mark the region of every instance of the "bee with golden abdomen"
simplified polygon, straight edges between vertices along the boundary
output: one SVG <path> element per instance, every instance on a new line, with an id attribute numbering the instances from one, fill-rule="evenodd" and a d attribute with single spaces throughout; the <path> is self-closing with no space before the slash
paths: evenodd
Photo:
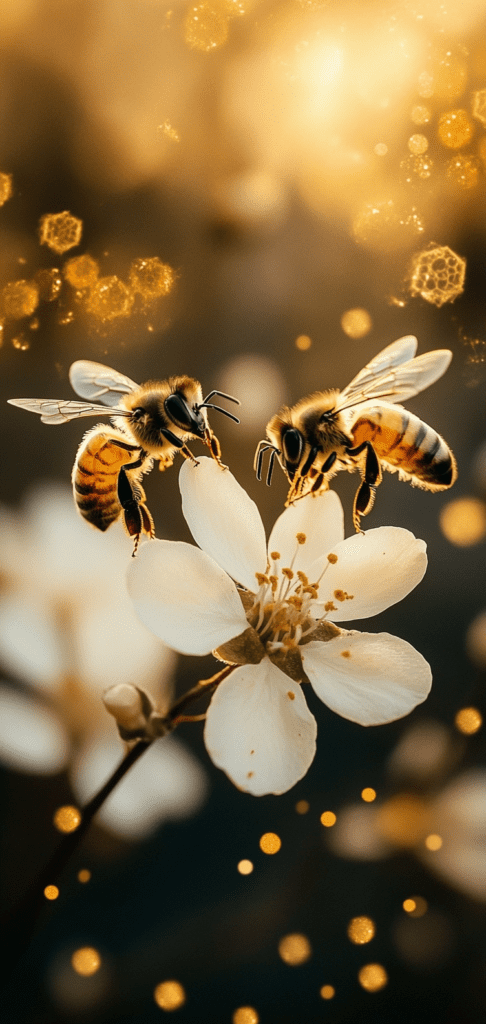
<path id="1" fill-rule="evenodd" d="M 141 386 L 109 367 L 91 361 L 77 361 L 70 368 L 69 376 L 74 392 L 91 402 L 30 399 L 9 400 L 11 404 L 39 414 L 43 423 L 59 424 L 87 416 L 110 415 L 113 425 L 98 424 L 85 435 L 78 450 L 72 474 L 75 501 L 80 514 L 92 525 L 104 531 L 121 516 L 127 531 L 134 540 L 134 555 L 137 550 L 141 535 L 154 536 L 154 527 L 141 483 L 142 476 L 151 470 L 155 461 L 159 462 L 159 469 L 164 470 L 172 465 L 178 451 L 185 457 L 197 461 L 187 446 L 188 440 L 197 438 L 207 445 L 216 461 L 221 464 L 220 446 L 208 423 L 207 408 L 216 409 L 238 423 L 237 417 L 209 400 L 218 395 L 238 404 L 238 400 L 214 389 L 204 398 L 199 382 L 187 376 L 171 377 L 163 381 L 150 381 Z"/>
<path id="2" fill-rule="evenodd" d="M 439 491 L 451 487 L 457 476 L 456 461 L 449 447 L 438 433 L 400 405 L 393 404 L 410 398 L 436 381 L 446 370 L 452 357 L 450 350 L 435 350 L 414 358 L 418 341 L 415 337 L 407 336 L 389 345 L 364 368 L 343 391 L 332 390 L 315 393 L 303 399 L 291 408 L 285 407 L 269 421 L 266 428 L 267 438 L 259 442 L 255 456 L 256 476 L 261 479 L 263 456 L 266 450 L 270 450 L 267 481 L 270 485 L 275 457 L 279 461 L 291 484 L 286 505 L 310 493 L 316 494 L 328 489 L 330 479 L 340 470 L 359 471 L 362 480 L 354 499 L 353 520 L 356 529 L 360 530 L 360 517 L 368 514 L 373 506 L 375 490 L 382 477 L 382 469 L 398 473 L 400 478 L 426 490 Z"/>

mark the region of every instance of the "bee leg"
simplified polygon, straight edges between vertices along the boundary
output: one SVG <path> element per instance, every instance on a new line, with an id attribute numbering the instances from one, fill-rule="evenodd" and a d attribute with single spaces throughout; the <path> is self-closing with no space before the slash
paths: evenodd
<path id="1" fill-rule="evenodd" d="M 121 467 L 118 478 L 118 498 L 122 507 L 123 521 L 127 532 L 134 540 L 134 549 L 132 555 L 135 556 L 138 549 L 141 533 L 146 532 L 150 537 L 154 537 L 154 526 L 152 518 L 146 507 L 141 500 L 143 492 L 134 487 L 127 475 L 125 467 Z M 138 462 L 130 464 L 128 468 L 139 468 L 143 460 L 138 460 Z"/>
<path id="2" fill-rule="evenodd" d="M 356 494 L 353 509 L 353 521 L 356 531 L 360 532 L 360 517 L 368 514 L 374 505 L 375 488 L 381 481 L 381 469 L 379 461 L 371 442 L 365 441 L 354 449 L 346 449 L 346 453 L 352 457 L 357 455 L 366 449 L 366 457 L 364 469 L 362 472 L 362 482 Z"/>
<path id="3" fill-rule="evenodd" d="M 195 456 L 192 453 L 185 444 L 179 448 L 180 454 L 185 458 L 191 460 L 195 465 L 199 465 L 199 463 Z"/>
<path id="4" fill-rule="evenodd" d="M 221 457 L 221 449 L 219 441 L 215 434 L 211 430 L 210 428 L 207 428 L 204 442 L 209 448 L 212 456 L 221 468 L 226 469 L 228 468 L 222 464 Z"/>

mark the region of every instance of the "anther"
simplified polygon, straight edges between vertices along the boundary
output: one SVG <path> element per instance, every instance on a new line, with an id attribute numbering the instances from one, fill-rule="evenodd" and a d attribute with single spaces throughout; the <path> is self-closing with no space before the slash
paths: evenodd
<path id="1" fill-rule="evenodd" d="M 313 587 L 309 585 L 305 587 L 304 588 L 304 593 L 310 594 L 311 595 L 313 599 L 317 600 L 318 596 L 318 590 L 314 587 Z"/>
<path id="2" fill-rule="evenodd" d="M 296 538 L 299 545 L 301 545 L 305 543 L 307 538 L 306 537 L 305 533 L 300 532 L 296 534 Z"/>
<path id="3" fill-rule="evenodd" d="M 338 559 L 338 557 L 335 553 L 331 553 L 327 555 L 327 557 L 328 561 L 332 564 L 333 564 L 337 563 Z"/>
<path id="4" fill-rule="evenodd" d="M 261 586 L 265 584 L 269 584 L 270 582 L 269 578 L 266 574 L 257 572 L 256 571 L 255 576 L 259 585 Z"/>
<path id="5" fill-rule="evenodd" d="M 281 556 L 279 552 L 275 551 L 273 552 L 271 552 L 271 556 L 272 560 L 277 561 L 279 560 Z"/>
<path id="6" fill-rule="evenodd" d="M 292 569 L 288 568 L 282 568 L 281 572 L 287 579 L 292 580 L 294 576 Z"/>
<path id="7" fill-rule="evenodd" d="M 308 578 L 304 572 L 298 570 L 297 575 L 302 584 L 303 582 L 304 586 L 308 586 L 309 582 Z"/>

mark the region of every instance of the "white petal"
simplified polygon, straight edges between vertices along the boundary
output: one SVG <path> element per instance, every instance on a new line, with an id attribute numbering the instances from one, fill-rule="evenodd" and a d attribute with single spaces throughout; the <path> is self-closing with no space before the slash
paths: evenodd
<path id="1" fill-rule="evenodd" d="M 290 789 L 305 775 L 314 757 L 317 728 L 315 720 L 308 708 L 300 686 L 284 674 L 266 658 L 258 665 L 248 665 L 237 669 L 216 690 L 208 710 L 204 735 L 207 748 L 214 763 L 225 771 L 238 788 L 257 796 L 273 793 L 278 795 Z"/>
<path id="2" fill-rule="evenodd" d="M 401 600 L 414 589 L 423 577 L 427 567 L 426 545 L 407 530 L 393 527 L 381 527 L 346 539 L 333 548 L 338 560 L 333 565 L 323 558 L 311 568 L 312 582 L 317 579 L 324 568 L 324 574 L 319 586 L 319 599 L 314 608 L 323 615 L 326 603 L 331 602 L 333 606 L 327 616 L 333 621 L 349 621 L 378 614 L 385 609 Z"/>
<path id="3" fill-rule="evenodd" d="M 319 495 L 306 497 L 287 508 L 277 520 L 273 528 L 268 545 L 268 552 L 276 551 L 281 555 L 280 566 L 290 566 L 298 547 L 298 552 L 294 565 L 295 569 L 307 573 L 313 563 L 324 555 L 334 550 L 334 546 L 344 539 L 344 513 L 339 497 L 335 491 L 328 491 Z M 305 544 L 299 545 L 296 539 L 298 533 L 303 533 L 306 537 Z"/>
<path id="4" fill-rule="evenodd" d="M 7 594 L 0 602 L 0 658 L 5 669 L 29 684 L 47 690 L 55 689 L 68 667 L 63 657 L 60 632 L 56 628 L 53 617 L 46 613 L 40 601 Z"/>
<path id="5" fill-rule="evenodd" d="M 313 642 L 301 648 L 305 670 L 318 696 L 335 712 L 348 719 L 364 726 L 384 724 L 400 718 L 412 711 L 415 706 L 425 700 L 431 688 L 432 677 L 430 667 L 423 657 L 407 642 L 386 633 L 376 634 L 352 632 L 325 643 Z"/>
<path id="6" fill-rule="evenodd" d="M 34 698 L 0 684 L 0 762 L 17 771 L 45 775 L 57 773 L 64 768 L 69 756 L 69 745 L 68 738 L 60 721 L 52 710 Z"/>
<path id="7" fill-rule="evenodd" d="M 201 458 L 197 466 L 187 460 L 181 467 L 179 481 L 182 497 L 182 510 L 196 543 L 220 565 L 232 578 L 252 591 L 256 589 L 255 572 L 265 572 L 267 559 L 264 527 L 257 507 L 228 469 L 222 470 L 213 459 Z"/>
<path id="8" fill-rule="evenodd" d="M 96 820 L 115 833 L 127 839 L 141 839 L 150 834 L 165 820 L 186 818 L 196 812 L 204 801 L 207 790 L 206 776 L 201 766 L 189 749 L 173 736 L 167 736 L 153 744 L 123 778 L 98 813 Z M 71 772 L 74 793 L 81 803 L 87 802 L 107 780 L 123 758 L 124 749 L 114 731 L 107 734 L 103 733 L 93 738 L 81 752 Z"/>
<path id="9" fill-rule="evenodd" d="M 140 619 L 153 633 L 180 653 L 194 655 L 205 655 L 245 630 L 248 625 L 236 587 L 225 572 L 206 554 L 194 546 L 184 543 L 155 540 L 143 545 L 136 559 L 132 559 L 128 574 L 128 589 Z"/>

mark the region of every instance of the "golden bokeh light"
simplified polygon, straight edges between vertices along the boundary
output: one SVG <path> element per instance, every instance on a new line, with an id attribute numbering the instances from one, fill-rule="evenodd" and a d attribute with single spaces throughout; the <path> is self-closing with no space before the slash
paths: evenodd
<path id="1" fill-rule="evenodd" d="M 426 180 L 431 176 L 434 164 L 429 155 L 426 156 L 421 154 L 416 156 L 411 156 L 401 161 L 400 165 L 400 169 L 402 173 L 403 180 L 408 184 L 412 183 L 418 178 Z"/>
<path id="2" fill-rule="evenodd" d="M 463 292 L 465 279 L 466 261 L 455 253 L 447 246 L 434 246 L 417 254 L 412 261 L 409 287 L 410 293 L 414 296 L 420 296 L 427 301 L 439 307 L 447 302 L 451 302 Z"/>
<path id="3" fill-rule="evenodd" d="M 448 541 L 458 547 L 467 547 L 475 545 L 484 539 L 486 535 L 486 506 L 484 502 L 474 497 L 457 498 L 449 502 L 442 508 L 439 520 L 442 532 Z"/>
<path id="4" fill-rule="evenodd" d="M 167 294 L 171 291 L 176 277 L 174 270 L 168 264 L 164 264 L 158 257 L 136 259 L 131 263 L 129 274 L 130 284 L 133 292 L 138 293 L 146 300 L 151 300 Z"/>
<path id="5" fill-rule="evenodd" d="M 331 985 L 327 984 L 321 987 L 320 992 L 321 997 L 325 1000 L 329 1000 L 335 997 L 335 988 Z"/>
<path id="6" fill-rule="evenodd" d="M 408 141 L 408 148 L 413 155 L 420 155 L 426 152 L 429 144 L 426 136 L 419 133 L 411 135 Z"/>
<path id="7" fill-rule="evenodd" d="M 445 112 L 439 119 L 438 126 L 438 135 L 439 139 L 445 147 L 452 149 L 458 149 L 468 144 L 472 138 L 474 131 L 474 127 L 466 111 L 462 109 L 456 109 Z"/>
<path id="8" fill-rule="evenodd" d="M 441 836 L 437 834 L 433 833 L 425 837 L 425 845 L 428 850 L 432 851 L 436 851 L 440 849 L 443 844 L 443 840 Z"/>
<path id="9" fill-rule="evenodd" d="M 484 126 L 486 126 L 486 89 L 482 89 L 474 92 L 472 95 L 472 112 L 474 117 L 481 121 Z"/>
<path id="10" fill-rule="evenodd" d="M 348 310 L 342 315 L 340 321 L 343 332 L 353 339 L 358 339 L 365 336 L 372 329 L 372 319 L 368 311 L 363 308 L 357 307 Z"/>
<path id="11" fill-rule="evenodd" d="M 23 280 L 12 281 L 5 285 L 1 292 L 0 300 L 0 304 L 2 315 L 9 319 L 18 319 L 32 315 L 38 304 L 39 300 L 39 290 L 34 281 L 29 281 Z"/>
<path id="12" fill-rule="evenodd" d="M 431 98 L 434 94 L 434 87 L 433 76 L 428 72 L 424 71 L 418 76 L 417 85 L 417 90 L 420 97 L 426 99 Z"/>
<path id="13" fill-rule="evenodd" d="M 98 279 L 90 292 L 86 302 L 86 308 L 88 312 L 103 322 L 109 322 L 121 317 L 129 316 L 131 311 L 134 299 L 132 291 L 115 275 L 109 275 Z"/>
<path id="14" fill-rule="evenodd" d="M 306 800 L 300 800 L 296 802 L 295 809 L 299 815 L 303 815 L 309 812 L 310 806 L 309 802 Z"/>
<path id="15" fill-rule="evenodd" d="M 378 156 L 383 157 L 387 155 L 388 151 L 388 146 L 384 143 L 377 143 L 374 147 L 373 152 Z"/>
<path id="16" fill-rule="evenodd" d="M 424 916 L 428 909 L 428 903 L 423 897 L 415 896 L 407 899 L 402 903 L 403 908 L 410 917 L 417 918 Z"/>
<path id="17" fill-rule="evenodd" d="M 273 832 L 263 833 L 260 839 L 259 844 L 262 851 L 266 854 L 272 855 L 277 853 L 281 848 L 281 840 L 279 836 Z"/>
<path id="18" fill-rule="evenodd" d="M 238 872 L 243 875 L 247 875 L 253 872 L 254 868 L 253 863 L 247 859 L 243 859 L 238 863 L 237 868 Z"/>
<path id="19" fill-rule="evenodd" d="M 388 252 L 410 247 L 416 237 L 422 235 L 425 229 L 423 219 L 415 206 L 400 210 L 392 199 L 379 201 L 375 203 L 366 203 L 355 217 L 352 223 L 352 234 L 356 241 L 373 250 Z"/>
<path id="20" fill-rule="evenodd" d="M 157 1005 L 162 1009 L 166 1011 L 173 1011 L 178 1009 L 186 1002 L 186 994 L 184 988 L 178 981 L 172 980 L 168 980 L 158 984 L 154 991 L 154 999 Z"/>
<path id="21" fill-rule="evenodd" d="M 98 971 L 101 965 L 101 958 L 99 953 L 94 947 L 81 947 L 72 954 L 71 961 L 72 966 L 76 973 L 85 977 L 90 977 Z"/>
<path id="22" fill-rule="evenodd" d="M 63 282 L 62 278 L 57 268 L 45 269 L 37 271 L 34 277 L 34 281 L 39 291 L 39 296 L 42 301 L 54 301 L 59 296 Z"/>
<path id="23" fill-rule="evenodd" d="M 427 831 L 430 819 L 430 813 L 428 805 L 423 799 L 408 793 L 403 793 L 392 797 L 377 809 L 376 825 L 383 838 L 399 847 L 412 847 L 422 840 Z"/>
<path id="24" fill-rule="evenodd" d="M 205 52 L 209 52 L 221 46 L 227 41 L 229 28 L 228 23 L 228 17 L 216 2 L 210 3 L 204 0 L 200 4 L 189 6 L 184 25 L 184 38 L 186 43 L 190 48 Z"/>
<path id="25" fill-rule="evenodd" d="M 52 901 L 57 899 L 59 895 L 59 888 L 55 885 L 47 885 L 44 889 L 44 895 L 47 900 Z"/>
<path id="26" fill-rule="evenodd" d="M 0 172 L 0 206 L 3 206 L 5 202 L 11 198 L 13 190 L 13 179 L 11 174 Z"/>
<path id="27" fill-rule="evenodd" d="M 331 827 L 335 824 L 337 819 L 335 813 L 331 811 L 325 811 L 320 815 L 320 820 L 323 826 L 327 827 Z"/>
<path id="28" fill-rule="evenodd" d="M 306 335 L 300 335 L 296 338 L 295 345 L 296 348 L 301 351 L 305 351 L 309 350 L 312 344 L 311 338 Z"/>
<path id="29" fill-rule="evenodd" d="M 372 992 L 376 992 L 385 987 L 388 982 L 388 976 L 386 971 L 382 965 L 375 963 L 365 965 L 361 968 L 358 974 L 358 979 L 361 986 L 367 991 Z"/>
<path id="30" fill-rule="evenodd" d="M 368 803 L 373 802 L 376 798 L 376 792 L 373 788 L 369 787 L 365 787 L 361 792 L 361 797 L 364 801 Z"/>
<path id="31" fill-rule="evenodd" d="M 63 267 L 63 275 L 70 285 L 76 289 L 81 291 L 93 287 L 99 276 L 99 266 L 96 260 L 87 254 L 72 258 L 65 263 Z"/>
<path id="32" fill-rule="evenodd" d="M 83 221 L 71 215 L 70 211 L 64 211 L 57 214 L 46 214 L 41 218 L 39 226 L 41 244 L 45 244 L 52 250 L 59 255 L 80 244 L 82 235 Z"/>
<path id="33" fill-rule="evenodd" d="M 242 1006 L 235 1010 L 232 1017 L 232 1024 L 259 1024 L 259 1016 L 256 1010 L 252 1007 L 246 1006 Z"/>
<path id="34" fill-rule="evenodd" d="M 309 940 L 305 935 L 298 933 L 294 933 L 284 936 L 280 941 L 278 947 L 279 954 L 281 958 L 287 965 L 294 966 L 299 966 L 308 961 L 312 955 L 312 949 Z"/>
<path id="35" fill-rule="evenodd" d="M 421 126 L 429 123 L 431 118 L 431 114 L 430 110 L 427 106 L 423 105 L 415 105 L 411 112 L 411 119 L 416 126 Z"/>
<path id="36" fill-rule="evenodd" d="M 467 66 L 464 60 L 447 51 L 447 52 L 437 55 L 433 62 L 432 69 L 434 96 L 439 99 L 452 100 L 462 95 L 466 86 L 467 78 Z"/>
<path id="37" fill-rule="evenodd" d="M 376 929 L 375 924 L 372 919 L 366 916 L 359 916 L 352 919 L 349 923 L 347 929 L 348 938 L 355 944 L 365 944 L 372 940 L 375 934 Z"/>
<path id="38" fill-rule="evenodd" d="M 59 831 L 66 834 L 75 831 L 79 826 L 82 819 L 81 812 L 75 806 L 69 805 L 65 805 L 58 808 L 55 813 L 53 819 L 54 826 Z"/>
<path id="39" fill-rule="evenodd" d="M 78 881 L 83 884 L 89 882 L 91 878 L 91 871 L 88 869 L 80 869 L 77 875 Z"/>
<path id="40" fill-rule="evenodd" d="M 483 719 L 481 714 L 476 707 L 464 707 L 456 713 L 454 720 L 457 730 L 466 735 L 471 735 L 477 732 L 481 727 L 483 723 Z"/>
<path id="41" fill-rule="evenodd" d="M 463 189 L 472 189 L 478 184 L 479 170 L 480 165 L 478 159 L 474 155 L 461 153 L 454 156 L 451 160 L 447 162 L 446 169 L 447 176 Z"/>
<path id="42" fill-rule="evenodd" d="M 26 339 L 25 335 L 21 333 L 21 334 L 12 338 L 12 345 L 16 350 L 23 351 L 27 351 L 30 347 L 30 342 Z"/>

